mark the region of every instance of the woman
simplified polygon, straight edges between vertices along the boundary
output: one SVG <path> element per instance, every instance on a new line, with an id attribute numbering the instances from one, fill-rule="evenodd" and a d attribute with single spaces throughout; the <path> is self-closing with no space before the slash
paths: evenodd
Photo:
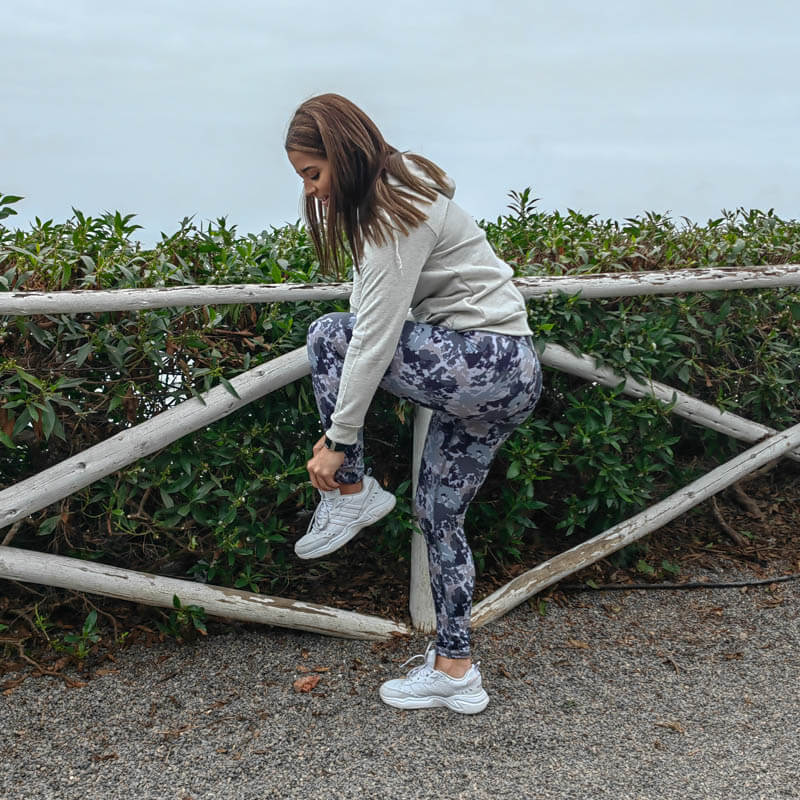
<path id="1" fill-rule="evenodd" d="M 437 165 L 419 155 L 405 154 L 387 144 L 371 119 L 350 101 L 333 93 L 306 100 L 291 119 L 285 143 L 288 158 L 304 184 L 306 221 L 322 267 L 339 275 L 345 246 L 349 248 L 354 264 L 350 313 L 329 314 L 311 324 L 307 337 L 313 385 L 325 433 L 315 444 L 307 472 L 322 498 L 307 533 L 294 548 L 301 558 L 319 557 L 335 550 L 391 511 L 396 499 L 364 472 L 362 431 L 365 415 L 377 388 L 434 410 L 422 457 L 414 511 L 427 543 L 437 626 L 437 642 L 421 657 L 425 662 L 403 678 L 383 683 L 379 693 L 385 703 L 402 709 L 445 706 L 461 713 L 480 713 L 489 701 L 477 666 L 471 662 L 469 629 L 475 568 L 463 529 L 466 510 L 485 478 L 497 449 L 534 408 L 541 390 L 541 370 L 531 343 L 524 300 L 512 282 L 512 269 L 497 258 L 476 222 L 452 201 L 455 185 Z"/>

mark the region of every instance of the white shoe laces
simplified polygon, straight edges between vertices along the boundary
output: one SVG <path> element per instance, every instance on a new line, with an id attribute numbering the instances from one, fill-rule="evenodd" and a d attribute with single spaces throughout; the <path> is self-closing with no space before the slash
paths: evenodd
<path id="1" fill-rule="evenodd" d="M 338 492 L 320 492 L 321 498 L 315 510 L 313 518 L 313 529 L 315 533 L 321 533 L 323 529 L 328 526 L 335 503 L 335 497 L 338 496 Z"/>
<path id="2" fill-rule="evenodd" d="M 407 673 L 405 680 L 411 683 L 419 683 L 430 679 L 434 672 L 438 672 L 438 674 L 453 681 L 462 681 L 469 675 L 473 668 L 478 669 L 480 662 L 473 663 L 465 675 L 460 678 L 454 678 L 446 673 L 435 669 L 435 666 L 428 663 L 428 654 L 434 646 L 434 642 L 430 642 L 424 653 L 415 655 L 406 660 L 400 667 L 401 671 L 408 664 L 418 659 L 423 659 L 424 663 L 413 668 Z"/>
<path id="3" fill-rule="evenodd" d="M 400 667 L 401 670 L 410 663 L 418 659 L 423 659 L 424 663 L 411 669 L 406 676 L 406 680 L 413 682 L 418 682 L 426 679 L 435 671 L 433 667 L 428 664 L 428 655 L 433 646 L 433 642 L 430 642 L 427 647 L 425 653 L 415 655 L 406 660 Z"/>

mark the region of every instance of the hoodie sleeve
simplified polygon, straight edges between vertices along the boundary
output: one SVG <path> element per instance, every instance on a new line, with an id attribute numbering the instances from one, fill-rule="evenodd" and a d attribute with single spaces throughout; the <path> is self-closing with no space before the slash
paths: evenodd
<path id="1" fill-rule="evenodd" d="M 376 390 L 394 355 L 414 294 L 420 274 L 436 243 L 436 233 L 427 223 L 422 223 L 406 235 L 396 232 L 386 244 L 379 247 L 366 246 L 359 279 L 359 293 L 354 331 L 346 354 L 335 408 L 327 436 L 337 443 L 354 444 L 363 425 L 366 414 Z"/>

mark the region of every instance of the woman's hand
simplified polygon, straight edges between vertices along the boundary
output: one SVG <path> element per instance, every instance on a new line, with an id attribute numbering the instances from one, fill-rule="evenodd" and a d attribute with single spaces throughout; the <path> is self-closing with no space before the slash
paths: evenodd
<path id="1" fill-rule="evenodd" d="M 307 463 L 307 468 L 312 485 L 319 490 L 329 491 L 340 487 L 334 478 L 335 474 L 344 461 L 345 456 L 344 452 L 335 452 L 328 449 L 325 445 L 325 437 L 324 435 L 312 446 L 313 456 Z"/>

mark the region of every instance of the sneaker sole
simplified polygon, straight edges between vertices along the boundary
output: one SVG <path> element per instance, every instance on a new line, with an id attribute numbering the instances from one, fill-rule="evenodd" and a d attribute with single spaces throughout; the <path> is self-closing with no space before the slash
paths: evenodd
<path id="1" fill-rule="evenodd" d="M 445 697 L 438 696 L 424 697 L 398 697 L 384 696 L 383 692 L 380 693 L 381 700 L 389 706 L 403 710 L 410 710 L 439 707 L 445 707 L 453 711 L 464 714 L 474 714 L 482 712 L 489 703 L 489 696 L 482 688 L 479 692 L 473 694 L 457 695 Z"/>
<path id="2" fill-rule="evenodd" d="M 347 528 L 338 536 L 331 540 L 324 546 L 311 551 L 300 553 L 295 547 L 295 552 L 298 557 L 305 560 L 321 557 L 337 550 L 354 538 L 362 529 L 371 525 L 383 518 L 393 510 L 396 504 L 396 497 L 390 494 L 386 502 L 373 508 L 370 516 Z"/>

